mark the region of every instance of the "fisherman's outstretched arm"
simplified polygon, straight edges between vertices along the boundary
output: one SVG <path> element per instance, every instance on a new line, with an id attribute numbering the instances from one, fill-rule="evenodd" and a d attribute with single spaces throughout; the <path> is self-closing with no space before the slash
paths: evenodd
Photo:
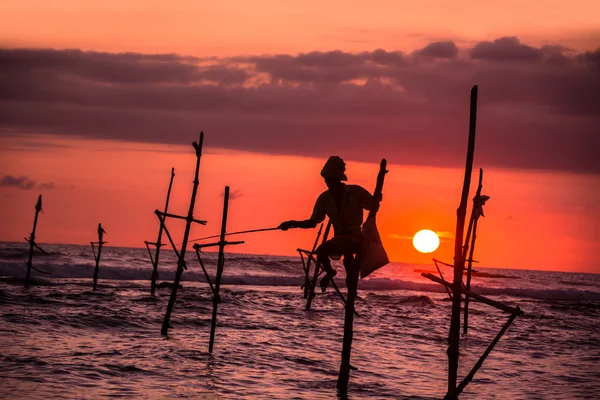
<path id="1" fill-rule="evenodd" d="M 298 228 L 307 229 L 314 228 L 316 227 L 318 223 L 310 219 L 306 219 L 308 220 L 300 220 L 302 221 L 294 220 L 286 221 L 280 224 L 278 228 L 284 230 L 284 231 L 293 228 Z"/>
<path id="2" fill-rule="evenodd" d="M 326 215 L 324 203 L 324 195 L 321 195 L 317 200 L 314 207 L 312 215 L 309 219 L 303 220 L 294 220 L 286 221 L 280 224 L 279 228 L 285 231 L 286 230 L 293 228 L 311 229 L 316 227 L 318 223 L 322 222 L 325 219 Z"/>

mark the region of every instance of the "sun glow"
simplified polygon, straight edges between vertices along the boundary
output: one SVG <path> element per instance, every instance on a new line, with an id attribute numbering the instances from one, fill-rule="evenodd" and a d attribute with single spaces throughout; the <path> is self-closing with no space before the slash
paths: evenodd
<path id="1" fill-rule="evenodd" d="M 440 241 L 439 237 L 434 231 L 425 229 L 417 232 L 413 238 L 413 245 L 419 252 L 424 253 L 430 253 L 434 251 L 439 247 Z"/>

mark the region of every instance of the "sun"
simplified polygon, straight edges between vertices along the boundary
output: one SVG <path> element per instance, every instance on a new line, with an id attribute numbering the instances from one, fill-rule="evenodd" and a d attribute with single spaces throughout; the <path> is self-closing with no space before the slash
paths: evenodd
<path id="1" fill-rule="evenodd" d="M 431 230 L 425 229 L 416 233 L 413 239 L 413 245 L 419 252 L 424 253 L 430 253 L 436 250 L 439 246 L 440 240 L 437 234 Z"/>

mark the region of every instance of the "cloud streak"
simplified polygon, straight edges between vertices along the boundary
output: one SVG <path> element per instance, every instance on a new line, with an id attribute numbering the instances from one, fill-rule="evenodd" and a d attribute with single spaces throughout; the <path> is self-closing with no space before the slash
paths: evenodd
<path id="1" fill-rule="evenodd" d="M 71 50 L 0 49 L 0 130 L 22 132 L 30 131 L 101 138 L 162 143 L 187 143 L 191 134 L 203 128 L 211 146 L 267 153 L 327 156 L 334 153 L 359 161 L 374 161 L 385 155 L 390 162 L 419 165 L 460 166 L 464 163 L 468 114 L 468 92 L 473 83 L 480 85 L 480 105 L 476 161 L 488 166 L 600 173 L 600 165 L 593 149 L 600 148 L 600 49 L 578 54 L 557 46 L 536 47 L 521 43 L 516 37 L 504 37 L 460 50 L 453 41 L 434 42 L 411 54 L 381 49 L 357 54 L 340 51 L 219 58 L 196 58 L 170 54 L 102 53 Z"/>
<path id="2" fill-rule="evenodd" d="M 52 182 L 44 182 L 36 185 L 36 181 L 30 179 L 26 176 L 21 176 L 17 177 L 10 175 L 4 175 L 0 180 L 0 187 L 13 188 L 21 190 L 44 189 L 54 189 L 56 185 Z"/>

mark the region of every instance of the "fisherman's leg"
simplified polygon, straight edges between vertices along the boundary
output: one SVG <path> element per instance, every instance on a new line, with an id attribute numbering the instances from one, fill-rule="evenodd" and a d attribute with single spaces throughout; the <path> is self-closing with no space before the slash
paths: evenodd
<path id="1" fill-rule="evenodd" d="M 346 284 L 349 291 L 352 290 L 356 293 L 358 280 L 359 272 L 359 261 L 358 254 L 355 258 L 354 254 L 344 254 L 343 264 L 345 268 L 346 272 Z"/>
<path id="2" fill-rule="evenodd" d="M 324 243 L 316 249 L 317 259 L 318 263 L 322 266 L 326 273 L 324 277 L 320 280 L 320 286 L 323 292 L 325 291 L 331 281 L 337 273 L 332 267 L 330 257 L 335 251 L 335 243 L 331 240 Z"/>

